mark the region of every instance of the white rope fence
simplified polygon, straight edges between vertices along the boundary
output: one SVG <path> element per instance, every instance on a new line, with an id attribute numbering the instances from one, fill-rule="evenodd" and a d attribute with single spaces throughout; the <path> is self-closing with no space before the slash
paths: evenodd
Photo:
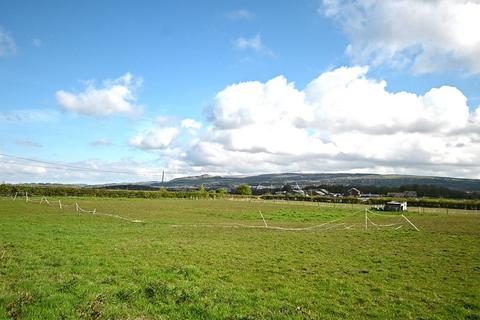
<path id="1" fill-rule="evenodd" d="M 420 231 L 416 225 L 411 222 L 403 213 L 398 216 L 383 214 L 371 211 L 367 209 L 365 209 L 365 229 L 368 229 L 368 225 L 370 224 L 375 227 L 378 228 L 391 228 L 394 230 L 398 230 L 402 228 L 405 224 L 405 222 L 412 226 L 416 231 Z M 397 217 L 399 218 L 395 220 L 395 222 L 385 224 L 375 223 L 368 215 L 369 213 L 373 215 L 375 215 L 383 217 L 393 218 Z"/>
<path id="2" fill-rule="evenodd" d="M 303 231 L 326 230 L 338 229 L 351 230 L 362 223 L 355 223 L 339 222 L 339 220 L 355 216 L 364 211 L 364 227 L 366 231 L 370 225 L 377 229 L 382 228 L 389 228 L 393 230 L 398 230 L 402 228 L 407 224 L 414 228 L 416 231 L 420 231 L 416 225 L 402 213 L 401 215 L 382 214 L 366 209 L 362 209 L 343 217 L 312 226 L 302 227 L 286 227 L 269 225 L 262 212 L 258 211 L 264 225 L 251 225 L 234 223 L 212 224 L 173 224 L 172 227 L 213 227 L 236 228 L 258 228 L 285 231 Z M 16 201 L 18 197 L 24 196 L 26 203 L 32 203 L 45 204 L 49 206 L 58 204 L 59 210 L 65 210 L 66 208 L 73 207 L 75 211 L 81 214 L 85 214 L 100 215 L 115 218 L 134 223 L 145 223 L 144 221 L 129 218 L 114 214 L 98 212 L 96 208 L 92 210 L 87 210 L 81 207 L 77 202 L 70 204 L 66 204 L 59 200 L 49 200 L 44 195 L 38 200 L 34 199 L 28 192 L 17 192 L 11 196 L 12 200 Z M 379 223 L 373 221 L 369 214 L 380 217 L 397 218 L 394 222 L 388 223 Z"/>
<path id="3" fill-rule="evenodd" d="M 46 205 L 51 206 L 55 203 L 58 203 L 59 210 L 63 210 L 69 207 L 74 207 L 74 210 L 80 214 L 88 214 L 104 216 L 115 218 L 134 223 L 146 223 L 141 220 L 132 219 L 118 215 L 114 214 L 98 212 L 96 208 L 92 210 L 87 210 L 83 208 L 76 202 L 73 204 L 66 204 L 59 200 L 49 200 L 43 195 L 40 200 L 36 200 L 32 199 L 32 195 L 29 196 L 28 192 L 16 192 L 12 197 L 13 201 L 16 201 L 18 196 L 25 196 L 25 203 L 36 203 L 41 204 L 45 203 Z"/>
<path id="4" fill-rule="evenodd" d="M 315 225 L 306 227 L 291 227 L 273 226 L 268 224 L 263 213 L 259 210 L 259 214 L 262 219 L 263 225 L 253 225 L 233 223 L 209 224 L 175 224 L 170 226 L 175 227 L 210 227 L 233 228 L 248 228 L 263 229 L 283 231 L 321 231 L 337 229 L 350 230 L 354 229 L 354 227 L 360 225 L 359 223 L 354 223 L 338 222 L 340 220 L 354 216 L 358 215 L 358 213 L 363 212 L 363 209 L 355 212 L 344 217 L 332 220 Z"/>

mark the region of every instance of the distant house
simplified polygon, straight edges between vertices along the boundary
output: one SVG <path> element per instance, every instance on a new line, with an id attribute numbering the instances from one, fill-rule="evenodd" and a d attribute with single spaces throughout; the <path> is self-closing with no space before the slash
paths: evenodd
<path id="1" fill-rule="evenodd" d="M 362 193 L 361 198 L 367 200 L 371 198 L 380 198 L 381 196 L 382 195 L 378 194 L 366 193 L 368 194 L 363 194 Z"/>
<path id="2" fill-rule="evenodd" d="M 294 185 L 289 193 L 297 195 L 305 196 L 306 194 L 304 190 L 302 190 L 298 184 L 297 182 L 295 185 L 295 187 Z"/>
<path id="3" fill-rule="evenodd" d="M 291 192 L 293 194 L 305 196 L 306 194 L 304 190 L 298 189 L 292 189 Z"/>
<path id="4" fill-rule="evenodd" d="M 273 189 L 273 186 L 269 185 L 271 186 L 264 186 L 260 184 L 256 185 L 253 185 L 252 188 L 254 190 L 260 190 L 269 189 Z"/>
<path id="5" fill-rule="evenodd" d="M 403 198 L 404 196 L 403 192 L 391 192 L 387 193 L 388 198 L 389 197 L 396 198 Z"/>
<path id="6" fill-rule="evenodd" d="M 417 196 L 417 192 L 415 191 L 405 191 L 403 192 L 391 192 L 387 194 L 388 197 L 399 198 L 416 198 Z"/>
<path id="7" fill-rule="evenodd" d="M 389 201 L 391 202 L 387 202 L 384 207 L 384 211 L 391 211 L 400 212 L 407 211 L 407 202 L 403 202 Z"/>
<path id="8" fill-rule="evenodd" d="M 356 188 L 350 188 L 347 192 L 347 196 L 360 197 L 361 195 L 361 191 Z"/>
<path id="9" fill-rule="evenodd" d="M 407 198 L 417 198 L 417 192 L 415 191 L 404 191 L 404 196 Z"/>
<path id="10" fill-rule="evenodd" d="M 313 195 L 322 196 L 333 196 L 333 194 L 332 193 L 325 189 L 318 189 L 313 191 Z"/>

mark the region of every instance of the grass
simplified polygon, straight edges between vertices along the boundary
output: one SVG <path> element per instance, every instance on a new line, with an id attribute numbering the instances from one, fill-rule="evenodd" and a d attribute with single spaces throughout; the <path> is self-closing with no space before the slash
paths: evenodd
<path id="1" fill-rule="evenodd" d="M 359 207 L 335 207 L 267 202 L 215 200 L 173 200 L 63 198 L 62 203 L 79 202 L 82 208 L 115 214 L 146 222 L 134 223 L 106 216 L 76 213 L 72 208 L 61 210 L 57 207 L 4 199 L 0 199 L 0 319 L 346 319 L 480 319 L 480 215 L 473 212 L 408 213 L 408 217 L 422 230 L 418 233 L 406 225 L 399 230 L 364 228 L 363 215 Z M 356 225 L 349 231 L 340 226 L 328 230 L 284 231 L 261 228 L 263 224 L 258 211 L 262 212 L 270 226 L 303 227 L 324 223 L 336 219 Z M 394 219 L 371 216 L 378 222 Z M 232 227 L 235 223 L 259 228 Z"/>

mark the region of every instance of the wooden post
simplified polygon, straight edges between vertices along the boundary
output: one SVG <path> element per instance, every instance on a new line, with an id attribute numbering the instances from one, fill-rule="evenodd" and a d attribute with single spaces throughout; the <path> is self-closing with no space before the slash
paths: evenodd
<path id="1" fill-rule="evenodd" d="M 365 207 L 365 230 L 367 230 L 368 226 L 368 221 L 367 210 Z"/>
<path id="2" fill-rule="evenodd" d="M 401 216 L 411 225 L 415 228 L 416 231 L 419 231 L 419 229 L 407 218 L 402 214 Z"/>
<path id="3" fill-rule="evenodd" d="M 261 211 L 259 211 L 260 214 L 264 223 L 265 227 L 268 228 L 268 226 Z"/>

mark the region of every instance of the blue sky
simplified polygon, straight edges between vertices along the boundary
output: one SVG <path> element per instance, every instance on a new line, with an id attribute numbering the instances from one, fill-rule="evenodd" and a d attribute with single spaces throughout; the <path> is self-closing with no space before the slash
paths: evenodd
<path id="1" fill-rule="evenodd" d="M 378 1 L 368 7 L 363 0 L 346 0 L 306 1 L 177 1 L 173 2 L 143 1 L 44 1 L 13 1 L 0 4 L 0 153 L 64 164 L 75 164 L 94 169 L 132 171 L 124 175 L 93 175 L 74 173 L 37 164 L 31 167 L 15 158 L 1 157 L 0 180 L 11 181 L 103 182 L 147 180 L 155 176 L 137 172 L 157 172 L 166 169 L 172 177 L 199 173 L 242 174 L 290 171 L 373 172 L 471 176 L 478 151 L 477 108 L 480 104 L 480 68 L 472 58 L 480 46 L 478 37 L 464 30 L 474 28 L 480 2 L 463 0 L 453 5 L 441 0 L 431 1 L 428 17 L 442 16 L 442 12 L 454 12 L 450 18 L 425 20 L 417 1 L 406 0 L 402 8 L 392 8 Z M 410 122 L 378 131 L 337 116 L 346 104 L 375 118 L 379 114 L 368 106 L 387 101 L 395 106 L 401 98 L 400 92 L 416 95 L 424 105 L 408 109 Z M 320 85 L 329 88 L 344 67 L 349 73 L 343 76 L 342 87 L 356 80 L 362 89 L 361 79 L 383 98 L 372 101 L 370 96 L 343 102 L 340 107 L 307 92 L 306 88 L 321 75 L 330 80 Z M 378 143 L 378 150 L 387 148 L 382 143 L 390 138 L 407 152 L 422 155 L 415 162 L 392 153 L 363 152 L 341 142 L 345 133 Z M 105 114 L 105 96 L 115 86 L 128 91 L 110 104 L 112 112 Z M 440 98 L 423 99 L 428 91 L 448 85 L 458 91 L 443 90 Z M 372 122 L 377 124 L 403 114 L 397 110 L 380 109 L 385 115 Z M 271 137 L 254 145 L 241 139 L 254 139 L 259 132 Z M 278 139 L 274 132 L 288 133 L 282 147 L 272 147 Z M 447 43 L 442 38 L 442 27 L 461 31 L 452 33 Z M 450 112 L 464 118 L 447 121 L 441 116 Z M 432 150 L 418 142 L 429 140 L 440 145 Z M 447 108 L 427 101 L 451 99 Z M 262 120 L 260 109 L 269 110 L 272 121 Z M 272 82 L 272 93 L 268 82 L 279 76 L 286 80 L 284 84 Z M 308 142 L 299 150 L 293 136 Z M 306 160 L 312 157 L 325 164 L 312 166 Z M 381 81 L 388 83 L 384 91 L 373 89 Z M 184 119 L 195 120 L 194 128 L 181 124 Z M 395 29 L 404 24 L 408 25 L 400 36 Z M 442 161 L 439 155 L 452 153 L 450 160 Z M 440 142 L 462 130 L 452 141 Z M 283 122 L 285 113 L 289 115 L 290 123 Z M 453 149 L 452 145 L 462 145 L 462 150 Z M 397 10 L 394 20 L 388 15 Z M 459 93 L 468 100 L 463 104 Z M 455 157 L 460 151 L 464 160 Z M 360 66 L 369 70 L 359 73 Z"/>

